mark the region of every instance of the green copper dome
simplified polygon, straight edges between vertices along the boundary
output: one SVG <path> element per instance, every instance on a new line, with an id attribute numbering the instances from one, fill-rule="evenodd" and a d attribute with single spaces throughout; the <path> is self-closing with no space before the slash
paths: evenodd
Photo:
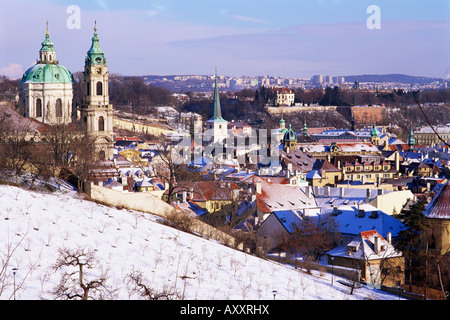
<path id="1" fill-rule="evenodd" d="M 292 130 L 291 125 L 290 123 L 289 125 L 289 129 L 285 132 L 283 141 L 284 139 L 285 143 L 287 141 L 297 141 L 297 138 L 295 132 Z"/>
<path id="2" fill-rule="evenodd" d="M 380 133 L 376 127 L 375 125 L 375 123 L 371 132 L 371 137 L 379 137 L 380 135 Z"/>
<path id="3" fill-rule="evenodd" d="M 27 70 L 24 74 L 20 82 L 23 83 L 29 82 L 38 83 L 75 83 L 72 73 L 65 67 L 59 64 L 52 64 L 38 63 Z"/>
<path id="4" fill-rule="evenodd" d="M 44 41 L 41 43 L 40 58 L 35 65 L 31 67 L 24 73 L 20 83 L 27 83 L 31 82 L 36 83 L 75 83 L 74 77 L 70 71 L 59 63 L 56 59 L 56 52 L 53 43 L 50 39 L 48 29 L 48 22 Z"/>
<path id="5" fill-rule="evenodd" d="M 41 44 L 41 51 L 51 52 L 55 52 L 54 46 L 52 41 L 50 40 L 49 35 L 47 32 L 44 40 Z"/>

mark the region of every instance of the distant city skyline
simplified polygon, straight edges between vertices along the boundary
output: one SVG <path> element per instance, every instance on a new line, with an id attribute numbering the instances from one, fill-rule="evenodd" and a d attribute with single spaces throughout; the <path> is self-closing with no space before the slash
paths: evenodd
<path id="1" fill-rule="evenodd" d="M 90 46 L 95 20 L 97 24 L 100 45 L 105 52 L 110 72 L 125 75 L 213 74 L 216 66 L 219 74 L 230 76 L 258 76 L 263 75 L 298 78 L 309 78 L 316 74 L 339 76 L 362 74 L 402 74 L 443 78 L 450 77 L 450 3 L 445 0 L 418 1 L 390 1 L 386 0 L 368 1 L 321 0 L 311 1 L 288 0 L 272 1 L 263 0 L 229 1 L 202 0 L 126 1 L 14 0 L 3 0 L 0 4 L 0 73 L 17 79 L 35 63 L 45 34 L 46 20 L 49 25 L 50 39 L 54 42 L 58 60 L 72 72 L 82 71 L 86 54 Z M 373 15 L 367 8 L 375 4 L 380 10 L 380 29 L 371 29 L 366 25 Z M 79 13 L 71 10 L 74 6 L 79 9 Z"/>

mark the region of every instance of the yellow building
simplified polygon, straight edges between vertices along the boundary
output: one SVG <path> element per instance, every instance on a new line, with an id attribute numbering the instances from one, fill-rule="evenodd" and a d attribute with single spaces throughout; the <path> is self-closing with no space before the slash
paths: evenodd
<path id="1" fill-rule="evenodd" d="M 382 179 L 392 179 L 398 175 L 398 169 L 390 163 L 386 161 L 378 162 L 364 162 L 362 163 L 357 160 L 350 162 L 344 162 L 341 167 L 343 178 L 343 180 L 356 181 L 360 181 L 376 183 L 380 183 Z"/>
<path id="2" fill-rule="evenodd" d="M 429 146 L 438 144 L 443 142 L 438 138 L 442 138 L 448 145 L 450 142 L 450 124 L 445 126 L 438 126 L 434 128 L 434 130 L 429 127 L 423 127 L 419 128 L 414 131 L 414 135 L 416 144 L 421 145 L 425 145 Z"/>

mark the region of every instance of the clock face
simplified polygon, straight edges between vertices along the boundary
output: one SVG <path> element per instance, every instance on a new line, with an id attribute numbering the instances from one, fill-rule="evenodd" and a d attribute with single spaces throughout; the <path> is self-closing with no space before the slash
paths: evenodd
<path id="1" fill-rule="evenodd" d="M 102 72 L 102 67 L 101 69 L 100 67 L 96 69 L 97 74 L 101 74 Z"/>

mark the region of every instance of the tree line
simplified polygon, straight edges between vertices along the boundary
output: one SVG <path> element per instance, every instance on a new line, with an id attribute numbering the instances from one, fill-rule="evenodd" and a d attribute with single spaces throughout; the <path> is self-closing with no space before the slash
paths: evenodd
<path id="1" fill-rule="evenodd" d="M 38 181 L 51 188 L 47 182 L 53 177 L 60 177 L 71 182 L 81 190 L 83 181 L 87 181 L 96 164 L 94 137 L 90 135 L 78 124 L 72 123 L 47 126 L 38 133 L 32 126 L 33 122 L 29 121 L 18 122 L 14 121 L 11 114 L 3 111 L 0 115 L 0 170 L 3 179 L 20 185 L 24 183 L 30 188 L 38 188 Z"/>

